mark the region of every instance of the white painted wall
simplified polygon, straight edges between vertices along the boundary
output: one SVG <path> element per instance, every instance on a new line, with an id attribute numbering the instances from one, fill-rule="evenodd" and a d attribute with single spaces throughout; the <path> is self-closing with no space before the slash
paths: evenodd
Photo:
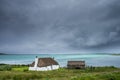
<path id="1" fill-rule="evenodd" d="M 58 65 L 52 65 L 52 69 L 55 70 L 55 69 L 59 69 L 60 66 Z"/>
<path id="2" fill-rule="evenodd" d="M 52 70 L 59 69 L 59 65 L 52 65 L 52 66 L 40 67 L 29 67 L 29 70 L 35 71 L 33 70 L 40 71 L 45 71 Z"/>

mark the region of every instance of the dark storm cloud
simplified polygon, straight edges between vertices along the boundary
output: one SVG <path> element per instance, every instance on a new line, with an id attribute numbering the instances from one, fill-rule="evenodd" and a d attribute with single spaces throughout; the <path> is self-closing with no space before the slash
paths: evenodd
<path id="1" fill-rule="evenodd" d="M 86 52 L 93 51 L 107 51 L 112 48 L 115 49 L 115 48 L 119 48 L 120 44 L 119 45 L 120 37 L 120 8 L 119 10 L 120 5 L 120 1 L 118 0 L 99 0 L 101 1 L 93 0 L 33 0 L 1 0 L 0 3 L 0 51 L 15 52 L 32 52 L 30 53 L 39 52 L 65 52 L 88 51 Z"/>

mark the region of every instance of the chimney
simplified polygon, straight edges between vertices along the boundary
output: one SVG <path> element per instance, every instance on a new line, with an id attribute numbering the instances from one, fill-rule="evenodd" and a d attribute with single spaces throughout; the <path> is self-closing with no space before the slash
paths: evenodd
<path id="1" fill-rule="evenodd" d="M 54 60 L 54 57 L 53 58 Z"/>
<path id="2" fill-rule="evenodd" d="M 38 57 L 37 55 L 36 58 Z"/>
<path id="3" fill-rule="evenodd" d="M 35 63 L 34 67 L 37 67 L 38 62 L 38 58 L 37 55 L 35 59 Z"/>

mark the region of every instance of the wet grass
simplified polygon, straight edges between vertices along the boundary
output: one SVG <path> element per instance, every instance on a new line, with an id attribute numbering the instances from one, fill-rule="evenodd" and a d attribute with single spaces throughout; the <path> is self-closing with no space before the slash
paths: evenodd
<path id="1" fill-rule="evenodd" d="M 87 68 L 83 70 L 77 69 L 71 69 L 61 68 L 57 70 L 49 71 L 28 71 L 28 66 L 12 66 L 12 69 L 10 71 L 6 70 L 4 70 L 0 71 L 0 80 L 120 80 L 120 69 L 118 68 L 112 67 L 114 66 L 108 67 L 85 67 Z"/>

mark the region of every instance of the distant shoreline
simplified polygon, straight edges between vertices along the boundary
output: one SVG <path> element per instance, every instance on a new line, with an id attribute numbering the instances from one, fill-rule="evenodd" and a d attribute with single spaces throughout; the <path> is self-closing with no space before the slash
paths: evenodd
<path id="1" fill-rule="evenodd" d="M 0 53 L 0 55 L 8 55 L 5 53 Z"/>
<path id="2" fill-rule="evenodd" d="M 110 54 L 116 56 L 120 56 L 120 52 L 119 54 Z"/>

